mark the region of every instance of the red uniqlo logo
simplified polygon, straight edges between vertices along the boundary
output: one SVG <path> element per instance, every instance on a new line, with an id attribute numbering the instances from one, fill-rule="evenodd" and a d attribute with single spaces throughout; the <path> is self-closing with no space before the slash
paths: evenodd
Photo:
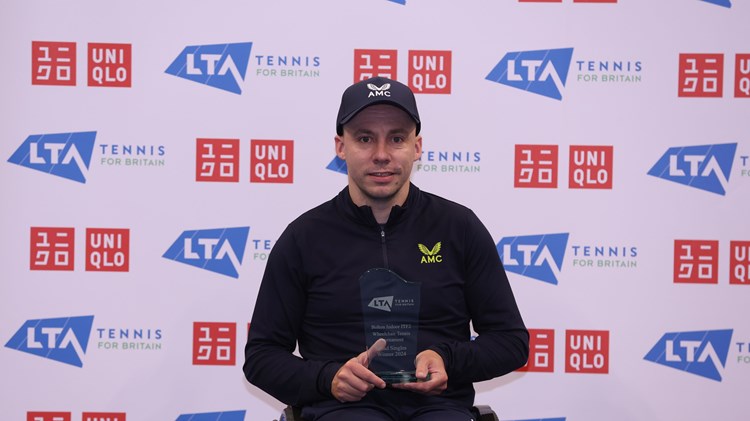
<path id="1" fill-rule="evenodd" d="M 114 413 L 92 412 L 83 412 L 82 417 L 82 421 L 126 421 L 126 413 Z"/>
<path id="2" fill-rule="evenodd" d="M 451 94 L 451 59 L 452 55 L 451 51 L 439 51 L 409 50 L 409 86 L 415 93 L 432 94 Z"/>
<path id="3" fill-rule="evenodd" d="M 735 97 L 740 98 L 750 98 L 750 54 L 737 54 L 735 60 Z"/>
<path id="4" fill-rule="evenodd" d="M 88 43 L 88 86 L 115 87 L 131 87 L 131 44 L 120 44 Z"/>
<path id="5" fill-rule="evenodd" d="M 74 228 L 31 227 L 30 254 L 30 270 L 51 270 L 70 271 L 74 270 Z"/>
<path id="6" fill-rule="evenodd" d="M 554 330 L 550 329 L 529 329 L 530 340 L 529 345 L 529 356 L 527 364 L 523 367 L 516 371 L 541 372 L 554 372 Z"/>
<path id="7" fill-rule="evenodd" d="M 239 139 L 202 139 L 198 138 L 196 145 L 196 181 L 219 182 L 239 182 Z"/>
<path id="8" fill-rule="evenodd" d="M 592 189 L 612 189 L 613 151 L 613 146 L 578 146 L 570 145 L 570 151 L 569 174 L 569 188 Z"/>
<path id="9" fill-rule="evenodd" d="M 719 245 L 718 241 L 698 240 L 675 240 L 674 247 L 674 283 L 718 284 L 718 249 Z"/>
<path id="10" fill-rule="evenodd" d="M 101 228 L 86 228 L 86 271 L 129 272 L 129 229 Z"/>
<path id="11" fill-rule="evenodd" d="M 32 44 L 32 85 L 53 85 L 76 86 L 76 44 L 73 42 L 46 42 L 34 41 Z"/>
<path id="12" fill-rule="evenodd" d="M 235 365 L 236 323 L 208 322 L 195 322 L 193 332 L 193 365 Z"/>
<path id="13" fill-rule="evenodd" d="M 568 373 L 583 373 L 604 374 L 608 373 L 609 349 L 609 331 L 571 330 L 566 330 L 566 366 L 565 371 Z"/>
<path id="14" fill-rule="evenodd" d="M 251 174 L 250 181 L 260 183 L 293 183 L 294 153 L 294 142 L 291 140 L 251 140 Z"/>
<path id="15" fill-rule="evenodd" d="M 558 145 L 515 145 L 515 164 L 514 187 L 518 188 L 522 187 L 531 188 L 557 188 Z"/>
<path id="16" fill-rule="evenodd" d="M 27 421 L 71 421 L 71 412 L 27 412 Z"/>
<path id="17" fill-rule="evenodd" d="M 680 54 L 679 59 L 679 82 L 678 97 L 722 97 L 723 87 L 723 54 Z"/>
<path id="18" fill-rule="evenodd" d="M 354 54 L 354 83 L 377 76 L 393 79 L 397 79 L 397 50 L 373 50 L 355 49 Z"/>
<path id="19" fill-rule="evenodd" d="M 730 241 L 730 284 L 745 285 L 750 285 L 750 241 Z"/>

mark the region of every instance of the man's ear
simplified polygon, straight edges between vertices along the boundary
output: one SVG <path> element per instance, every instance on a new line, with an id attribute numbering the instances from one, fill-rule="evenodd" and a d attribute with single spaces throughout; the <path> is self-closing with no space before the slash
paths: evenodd
<path id="1" fill-rule="evenodd" d="M 419 135 L 416 137 L 415 144 L 415 148 L 416 152 L 414 161 L 416 161 L 420 159 L 422 154 L 422 137 L 423 136 Z"/>
<path id="2" fill-rule="evenodd" d="M 335 148 L 336 154 L 340 159 L 345 160 L 344 145 L 343 139 L 342 137 L 337 135 L 334 139 L 335 141 Z"/>

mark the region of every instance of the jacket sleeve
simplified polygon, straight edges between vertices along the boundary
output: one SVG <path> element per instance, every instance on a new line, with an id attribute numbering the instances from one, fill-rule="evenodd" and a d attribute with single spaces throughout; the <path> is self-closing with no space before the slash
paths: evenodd
<path id="1" fill-rule="evenodd" d="M 270 254 L 256 301 L 245 351 L 244 373 L 248 381 L 282 402 L 291 405 L 301 405 L 332 398 L 330 388 L 333 377 L 342 364 L 331 361 L 315 361 L 305 360 L 294 354 L 305 310 L 306 297 L 305 276 L 302 270 L 301 254 L 294 240 L 293 230 L 290 225 L 282 234 Z"/>
<path id="2" fill-rule="evenodd" d="M 474 213 L 470 211 L 468 215 L 465 243 L 464 267 L 465 279 L 464 293 L 473 328 L 477 335 L 476 339 L 471 341 L 436 344 L 431 348 L 441 355 L 445 363 L 450 384 L 466 384 L 491 379 L 508 373 L 521 367 L 526 363 L 529 352 L 529 335 L 518 308 L 506 274 L 491 235 Z"/>

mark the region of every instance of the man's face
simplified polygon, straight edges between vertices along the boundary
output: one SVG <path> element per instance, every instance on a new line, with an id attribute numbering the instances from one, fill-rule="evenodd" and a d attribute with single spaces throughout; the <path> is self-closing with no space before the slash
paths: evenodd
<path id="1" fill-rule="evenodd" d="M 343 127 L 343 135 L 335 138 L 336 152 L 338 157 L 346 161 L 348 172 L 350 195 L 356 205 L 384 206 L 388 207 L 403 203 L 408 195 L 409 183 L 413 162 L 421 157 L 422 147 L 422 137 L 416 135 L 416 124 L 406 112 L 396 106 L 385 104 L 376 104 L 363 109 Z"/>

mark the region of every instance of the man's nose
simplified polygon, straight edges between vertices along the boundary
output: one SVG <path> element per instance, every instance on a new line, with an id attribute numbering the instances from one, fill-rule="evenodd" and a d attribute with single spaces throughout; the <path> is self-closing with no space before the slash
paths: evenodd
<path id="1" fill-rule="evenodd" d="M 389 154 L 387 142 L 385 139 L 381 139 L 376 142 L 374 157 L 375 160 L 381 161 L 389 159 Z"/>

